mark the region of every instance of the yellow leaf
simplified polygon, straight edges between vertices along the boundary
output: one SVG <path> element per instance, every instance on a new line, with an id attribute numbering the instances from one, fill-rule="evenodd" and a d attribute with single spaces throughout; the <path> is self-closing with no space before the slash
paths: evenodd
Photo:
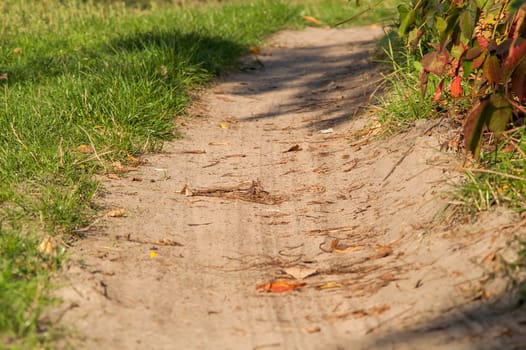
<path id="1" fill-rule="evenodd" d="M 157 257 L 158 253 L 154 251 L 150 251 L 149 254 L 150 258 L 154 258 Z"/>
<path id="2" fill-rule="evenodd" d="M 116 210 L 108 211 L 106 215 L 109 217 L 124 217 L 126 214 L 126 210 L 124 209 L 118 209 Z"/>
<path id="3" fill-rule="evenodd" d="M 325 284 L 318 287 L 318 289 L 322 290 L 325 289 L 341 288 L 341 285 L 339 283 L 333 282 L 329 282 Z"/>
<path id="4" fill-rule="evenodd" d="M 228 129 L 229 128 L 227 124 L 223 123 L 222 123 L 219 125 L 221 129 Z"/>
<path id="5" fill-rule="evenodd" d="M 77 147 L 77 151 L 78 151 L 84 154 L 90 154 L 94 152 L 94 151 L 92 147 L 88 145 L 82 144 Z"/>
<path id="6" fill-rule="evenodd" d="M 53 254 L 55 250 L 55 243 L 52 237 L 48 236 L 46 237 L 45 237 L 39 245 L 38 247 L 38 251 L 43 254 Z"/>
<path id="7" fill-rule="evenodd" d="M 305 15 L 307 16 L 303 16 L 303 17 L 306 21 L 316 25 L 321 25 L 322 23 L 321 21 L 313 17 L 309 16 Z"/>

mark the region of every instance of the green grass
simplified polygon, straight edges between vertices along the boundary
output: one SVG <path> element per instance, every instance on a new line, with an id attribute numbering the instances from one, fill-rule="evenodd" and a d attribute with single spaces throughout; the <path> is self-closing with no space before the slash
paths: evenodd
<path id="1" fill-rule="evenodd" d="M 268 35 L 285 27 L 300 28 L 309 24 L 301 16 L 308 15 L 319 18 L 325 23 L 333 23 L 357 13 L 373 2 L 366 0 L 360 9 L 344 0 L 310 0 L 306 3 L 271 0 L 218 2 L 214 1 L 189 2 L 178 6 L 175 1 L 128 0 L 124 2 L 107 1 L 55 0 L 40 1 L 20 0 L 4 0 L 0 4 L 0 97 L 0 241 L 0 348 L 24 348 L 45 347 L 46 334 L 41 332 L 39 323 L 44 307 L 50 303 L 50 277 L 59 266 L 63 257 L 59 252 L 51 256 L 37 249 L 44 236 L 59 236 L 66 240 L 76 228 L 87 225 L 97 210 L 92 201 L 99 188 L 92 175 L 112 171 L 112 161 L 126 161 L 128 156 L 161 149 L 164 141 L 178 137 L 173 122 L 175 117 L 183 113 L 190 100 L 189 92 L 204 85 L 214 77 L 236 66 L 236 60 Z M 351 24 L 362 24 L 379 18 L 394 10 L 394 0 L 389 8 L 378 7 Z M 87 154 L 79 151 L 81 145 L 91 146 L 92 152 Z"/>
<path id="2" fill-rule="evenodd" d="M 523 126 L 508 135 L 497 143 L 489 147 L 482 153 L 481 162 L 482 168 L 468 171 L 468 179 L 461 189 L 458 198 L 463 202 L 465 207 L 472 211 L 485 211 L 496 205 L 504 205 L 520 213 L 526 212 L 526 144 L 524 141 L 526 138 L 526 128 Z"/>

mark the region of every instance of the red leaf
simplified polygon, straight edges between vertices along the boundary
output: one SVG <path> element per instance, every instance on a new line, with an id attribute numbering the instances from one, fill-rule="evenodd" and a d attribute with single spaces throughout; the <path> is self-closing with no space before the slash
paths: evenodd
<path id="1" fill-rule="evenodd" d="M 475 46 L 477 47 L 473 47 L 467 50 L 464 58 L 467 60 L 472 60 L 478 57 L 482 54 L 483 51 L 481 47 L 479 46 Z"/>
<path id="2" fill-rule="evenodd" d="M 458 98 L 458 97 L 462 96 L 463 92 L 461 84 L 461 80 L 462 80 L 460 76 L 457 76 L 453 78 L 453 79 L 450 86 L 451 94 L 454 98 Z"/>
<path id="3" fill-rule="evenodd" d="M 482 46 L 484 49 L 488 49 L 489 45 L 489 41 L 484 37 L 480 35 L 476 37 L 476 38 L 481 48 Z"/>
<path id="4" fill-rule="evenodd" d="M 511 89 L 518 97 L 520 101 L 524 103 L 526 100 L 526 60 L 524 60 L 514 71 L 511 78 Z"/>
<path id="5" fill-rule="evenodd" d="M 433 73 L 440 76 L 444 73 L 449 62 L 449 59 L 447 51 L 442 52 L 431 52 L 423 56 L 421 61 L 422 65 L 426 71 Z"/>
<path id="6" fill-rule="evenodd" d="M 522 38 L 517 38 L 513 40 L 513 41 L 510 47 L 508 55 L 504 61 L 503 67 L 506 72 L 510 72 L 522 61 L 526 59 L 526 39 Z"/>

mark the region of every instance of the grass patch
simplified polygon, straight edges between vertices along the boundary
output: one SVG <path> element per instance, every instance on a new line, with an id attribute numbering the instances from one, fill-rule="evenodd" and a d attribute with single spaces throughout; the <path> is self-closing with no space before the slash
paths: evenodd
<path id="1" fill-rule="evenodd" d="M 436 105 L 429 97 L 423 97 L 420 87 L 420 73 L 421 67 L 414 54 L 407 51 L 399 37 L 394 31 L 390 31 L 380 41 L 376 60 L 385 67 L 382 84 L 378 87 L 380 91 L 388 91 L 388 93 L 379 93 L 376 97 L 377 118 L 382 125 L 384 134 L 393 134 L 413 126 L 416 120 L 433 118 L 437 116 Z M 432 76 L 427 87 L 428 92 L 434 90 L 436 85 L 436 80 Z"/>
<path id="2" fill-rule="evenodd" d="M 466 203 L 463 205 L 472 212 L 479 211 L 485 211 L 496 205 L 504 205 L 520 213 L 526 212 L 526 144 L 524 140 L 526 137 L 526 129 L 523 125 L 514 131 L 508 133 L 507 137 L 499 142 L 487 147 L 494 150 L 487 149 L 482 153 L 481 160 L 481 168 L 468 171 L 468 179 L 459 194 L 459 199 Z"/>
<path id="3" fill-rule="evenodd" d="M 50 0 L 39 2 L 24 0 L 5 0 L 0 3 L 0 126 L 0 245 L 0 341 L 1 347 L 30 348 L 41 346 L 47 336 L 38 330 L 42 309 L 49 303 L 49 278 L 60 265 L 61 255 L 40 252 L 38 246 L 44 237 L 60 235 L 66 239 L 74 229 L 86 225 L 96 210 L 92 202 L 99 186 L 93 179 L 93 174 L 112 171 L 113 162 L 124 162 L 137 154 L 160 150 L 164 141 L 178 137 L 173 122 L 175 116 L 183 113 L 190 99 L 189 91 L 205 84 L 213 77 L 236 65 L 236 61 L 250 46 L 259 44 L 264 37 L 285 27 L 296 28 L 309 25 L 301 15 L 317 16 L 326 23 L 333 23 L 364 9 L 349 5 L 347 1 L 309 0 L 306 4 L 273 0 L 216 2 L 204 1 L 180 5 L 175 1 L 128 0 L 121 2 L 107 0 L 73 1 Z M 379 8 L 352 24 L 362 24 L 382 16 L 387 10 Z"/>

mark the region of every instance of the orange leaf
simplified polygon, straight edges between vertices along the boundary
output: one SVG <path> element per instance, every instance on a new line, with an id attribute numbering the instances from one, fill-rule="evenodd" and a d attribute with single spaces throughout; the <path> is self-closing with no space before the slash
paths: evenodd
<path id="1" fill-rule="evenodd" d="M 321 21 L 313 17 L 309 16 L 305 15 L 307 16 L 303 16 L 303 17 L 306 21 L 316 25 L 321 25 L 322 23 Z"/>
<path id="2" fill-rule="evenodd" d="M 460 76 L 456 76 L 452 81 L 450 87 L 451 91 L 451 95 L 455 98 L 461 97 L 463 92 L 462 88 L 461 83 L 461 78 Z"/>
<path id="3" fill-rule="evenodd" d="M 84 154 L 90 154 L 94 152 L 93 148 L 92 147 L 88 145 L 82 144 L 77 147 L 77 151 Z"/>
<path id="4" fill-rule="evenodd" d="M 306 285 L 306 283 L 288 282 L 290 281 L 282 280 L 277 280 L 272 282 L 263 284 L 256 287 L 256 290 L 267 292 L 277 293 L 293 291 L 294 290 L 302 287 Z"/>
<path id="5" fill-rule="evenodd" d="M 255 54 L 258 55 L 260 54 L 260 49 L 256 46 L 250 46 L 250 51 Z"/>

